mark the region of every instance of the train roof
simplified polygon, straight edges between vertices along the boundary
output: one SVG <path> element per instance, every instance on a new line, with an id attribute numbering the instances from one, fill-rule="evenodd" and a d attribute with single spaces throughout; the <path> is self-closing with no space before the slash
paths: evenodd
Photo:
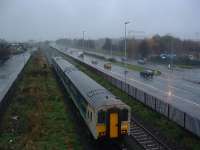
<path id="1" fill-rule="evenodd" d="M 62 70 L 65 74 L 73 83 L 80 92 L 85 98 L 86 100 L 89 104 L 97 109 L 104 106 L 117 105 L 123 106 L 127 108 L 129 108 L 130 107 L 123 102 L 115 97 L 115 96 L 102 86 L 100 85 L 95 81 L 79 70 L 73 65 L 61 57 L 54 57 L 53 59 Z"/>

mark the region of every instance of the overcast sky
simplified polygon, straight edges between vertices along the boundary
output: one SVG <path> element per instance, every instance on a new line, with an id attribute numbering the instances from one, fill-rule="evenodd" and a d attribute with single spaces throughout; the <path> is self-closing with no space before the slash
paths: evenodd
<path id="1" fill-rule="evenodd" d="M 127 27 L 127 31 L 144 31 L 142 35 L 152 35 L 158 33 L 162 35 L 168 33 L 186 38 L 191 37 L 193 38 L 198 35 L 194 33 L 200 32 L 200 0 L 0 0 L 0 37 L 9 40 L 27 40 L 34 39 L 39 40 L 63 38 L 63 37 L 76 38 L 82 37 L 82 30 L 86 30 L 86 38 L 117 37 L 122 37 L 124 34 L 124 21 L 128 20 L 132 22 Z M 135 32 L 130 32 L 130 36 L 134 34 L 141 37 L 141 32 L 139 35 Z"/>

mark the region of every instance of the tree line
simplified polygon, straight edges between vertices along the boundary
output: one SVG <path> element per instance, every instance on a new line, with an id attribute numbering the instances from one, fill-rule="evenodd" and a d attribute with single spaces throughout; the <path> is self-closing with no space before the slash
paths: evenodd
<path id="1" fill-rule="evenodd" d="M 65 45 L 73 47 L 82 48 L 87 48 L 94 49 L 96 48 L 96 44 L 95 40 L 89 40 L 91 39 L 86 40 L 80 39 L 72 39 L 74 40 L 70 39 L 60 39 L 56 40 L 57 45 L 58 44 Z"/>
<path id="2" fill-rule="evenodd" d="M 200 43 L 196 41 L 188 40 L 182 40 L 169 35 L 162 36 L 156 35 L 150 38 L 140 39 L 131 38 L 127 39 L 127 56 L 129 57 L 136 58 L 140 57 L 145 58 L 151 56 L 157 56 L 161 54 L 175 54 L 180 57 L 188 55 L 192 53 L 200 54 Z M 112 48 L 113 52 L 114 50 L 119 51 L 124 51 L 124 45 L 125 43 L 123 39 L 122 39 L 117 42 L 113 43 L 112 40 L 113 39 L 106 38 L 105 41 L 104 45 L 101 47 L 106 50 L 110 50 Z"/>
<path id="3" fill-rule="evenodd" d="M 127 56 L 131 58 L 141 58 L 139 57 L 146 58 L 152 56 L 157 56 L 164 53 L 167 54 L 175 54 L 178 56 L 183 57 L 190 54 L 195 54 L 199 55 L 200 51 L 200 43 L 196 41 L 192 40 L 183 40 L 179 38 L 174 37 L 170 35 L 166 35 L 162 36 L 158 35 L 151 36 L 153 37 L 142 39 L 128 38 L 127 41 Z M 115 51 L 119 51 L 123 52 L 124 50 L 124 43 L 125 43 L 124 39 L 118 39 L 104 38 L 106 39 L 91 40 L 75 39 L 60 39 L 56 41 L 58 44 L 62 44 L 74 47 L 80 48 L 97 49 L 95 48 L 102 49 L 109 52 L 108 53 L 112 50 L 113 52 Z"/>

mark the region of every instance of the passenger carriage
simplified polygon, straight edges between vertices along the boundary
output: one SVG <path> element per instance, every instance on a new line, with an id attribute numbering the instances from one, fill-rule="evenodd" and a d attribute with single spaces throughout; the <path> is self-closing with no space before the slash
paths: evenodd
<path id="1" fill-rule="evenodd" d="M 111 93 L 107 90 L 78 69 L 67 61 L 61 57 L 54 57 L 52 63 L 53 61 L 53 66 L 57 74 L 58 75 L 67 91 L 70 95 L 73 101 L 76 106 L 94 138 L 94 139 L 98 139 L 103 137 L 114 138 L 118 138 L 123 135 L 128 135 L 130 128 L 130 107 L 117 98 Z"/>

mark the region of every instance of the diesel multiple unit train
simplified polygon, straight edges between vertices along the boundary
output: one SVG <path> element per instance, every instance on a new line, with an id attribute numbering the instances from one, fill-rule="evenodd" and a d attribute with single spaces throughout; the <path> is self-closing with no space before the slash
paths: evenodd
<path id="1" fill-rule="evenodd" d="M 130 119 L 131 115 L 130 111 L 130 107 L 117 98 L 107 90 L 103 87 L 97 83 L 85 74 L 77 69 L 77 68 L 61 57 L 52 57 L 52 63 L 53 67 L 67 91 L 70 95 L 75 105 L 79 111 L 89 130 L 94 138 L 95 139 L 99 139 L 104 137 L 113 138 L 118 138 L 124 135 L 128 135 L 130 132 Z"/>

